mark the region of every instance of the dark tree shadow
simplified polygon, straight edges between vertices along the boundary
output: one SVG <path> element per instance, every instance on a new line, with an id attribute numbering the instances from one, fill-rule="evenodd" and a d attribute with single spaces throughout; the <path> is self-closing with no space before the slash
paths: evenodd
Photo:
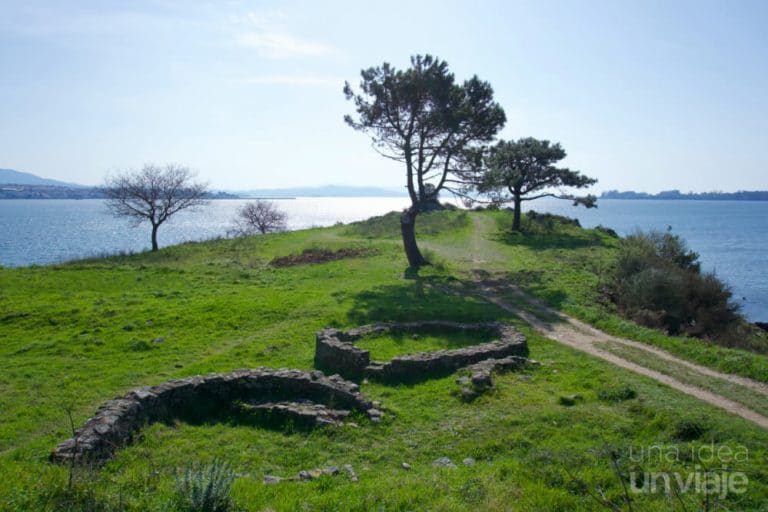
<path id="1" fill-rule="evenodd" d="M 410 266 L 405 269 L 404 274 L 404 278 L 410 280 L 418 280 L 419 278 L 419 272 L 420 268 L 418 267 L 417 267 Z"/>
<path id="2" fill-rule="evenodd" d="M 442 327 L 420 327 L 417 331 L 402 329 L 393 329 L 385 333 L 366 336 L 355 342 L 358 347 L 368 350 L 372 350 L 370 346 L 366 341 L 384 338 L 398 347 L 402 352 L 397 355 L 426 351 L 445 350 L 457 349 L 488 342 L 497 338 L 492 330 L 474 330 L 467 332 L 458 332 L 454 329 Z M 413 347 L 422 336 L 432 336 L 439 340 L 435 347 L 427 349 Z"/>
<path id="3" fill-rule="evenodd" d="M 553 230 L 553 231 L 518 232 L 509 230 L 504 230 L 498 232 L 493 239 L 498 242 L 508 245 L 525 247 L 535 250 L 560 249 L 575 249 L 589 247 L 599 247 L 604 245 L 603 239 L 599 234 L 592 232 L 584 232 L 577 235 L 566 232 Z"/>
<path id="4" fill-rule="evenodd" d="M 509 272 L 505 274 L 492 274 L 486 271 L 477 269 L 473 271 L 476 283 L 465 283 L 464 288 L 467 293 L 471 291 L 473 286 L 480 286 L 493 289 L 497 295 L 504 297 L 507 303 L 536 316 L 539 320 L 552 324 L 562 322 L 562 318 L 547 312 L 546 308 L 560 309 L 561 305 L 566 301 L 567 295 L 561 291 L 554 291 L 545 287 L 543 282 L 544 272 L 538 271 L 523 271 Z M 533 296 L 528 292 L 537 292 L 539 296 Z"/>
<path id="5" fill-rule="evenodd" d="M 461 281 L 419 277 L 397 284 L 380 286 L 373 289 L 361 292 L 354 296 L 352 305 L 347 315 L 350 325 L 359 325 L 387 321 L 406 322 L 424 320 L 451 320 L 459 322 L 474 322 L 495 321 L 501 316 L 507 316 L 495 306 L 479 299 L 465 295 Z"/>
<path id="6" fill-rule="evenodd" d="M 248 403 L 289 402 L 308 400 L 325 405 L 331 409 L 345 409 L 340 405 L 311 395 L 301 396 L 275 388 L 269 392 L 260 391 L 257 396 L 251 397 L 244 394 L 240 397 L 231 397 L 224 399 L 215 393 L 200 391 L 193 404 L 174 409 L 170 415 L 159 422 L 172 427 L 179 421 L 194 426 L 207 426 L 220 424 L 232 427 L 244 426 L 272 430 L 288 434 L 297 433 L 306 433 L 324 427 L 307 418 L 298 419 L 273 411 L 248 408 Z M 365 417 L 361 411 L 351 410 L 351 414 L 357 421 Z"/>
<path id="7" fill-rule="evenodd" d="M 553 290 L 545 285 L 544 280 L 544 271 L 530 271 L 522 270 L 520 271 L 513 271 L 505 273 L 505 279 L 497 283 L 499 286 L 512 285 L 531 293 L 555 309 L 561 309 L 568 297 L 562 290 Z"/>

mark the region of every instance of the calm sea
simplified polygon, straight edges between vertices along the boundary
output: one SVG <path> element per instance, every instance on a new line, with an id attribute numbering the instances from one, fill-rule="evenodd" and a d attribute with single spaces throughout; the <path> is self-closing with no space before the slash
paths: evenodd
<path id="1" fill-rule="evenodd" d="M 621 200 L 600 200 L 598 209 L 588 210 L 573 207 L 565 201 L 541 200 L 529 204 L 532 209 L 577 217 L 585 227 L 608 225 L 624 236 L 638 229 L 671 229 L 687 240 L 691 248 L 700 253 L 704 268 L 716 271 L 719 276 L 730 284 L 746 315 L 753 320 L 768 321 L 768 202 Z M 111 218 L 100 200 L 2 200 L 0 204 L 0 265 L 13 266 L 50 263 L 106 253 L 149 249 L 148 227 L 130 228 L 124 220 Z M 359 220 L 407 206 L 407 198 L 302 198 L 276 201 L 288 213 L 290 230 Z M 159 238 L 161 246 L 221 236 L 231 227 L 233 218 L 241 200 L 215 200 L 202 212 L 180 214 L 160 229 Z"/>

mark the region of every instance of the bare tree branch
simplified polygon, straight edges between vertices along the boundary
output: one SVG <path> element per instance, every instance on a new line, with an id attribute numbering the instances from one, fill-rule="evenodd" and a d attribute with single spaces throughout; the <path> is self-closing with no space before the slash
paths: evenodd
<path id="1" fill-rule="evenodd" d="M 111 214 L 117 217 L 126 217 L 136 226 L 148 220 L 152 227 L 152 251 L 158 250 L 157 233 L 159 226 L 177 213 L 185 209 L 192 209 L 207 204 L 206 197 L 208 190 L 207 184 L 193 181 L 194 175 L 188 168 L 171 164 L 161 167 L 152 164 L 148 164 L 138 171 L 126 171 L 107 178 L 104 187 L 104 192 L 107 198 L 106 205 Z"/>
<path id="2" fill-rule="evenodd" d="M 260 200 L 247 203 L 238 209 L 235 221 L 235 227 L 229 232 L 235 236 L 246 236 L 253 235 L 258 233 L 265 234 L 273 232 L 284 231 L 287 227 L 287 214 L 281 210 L 272 202 Z"/>

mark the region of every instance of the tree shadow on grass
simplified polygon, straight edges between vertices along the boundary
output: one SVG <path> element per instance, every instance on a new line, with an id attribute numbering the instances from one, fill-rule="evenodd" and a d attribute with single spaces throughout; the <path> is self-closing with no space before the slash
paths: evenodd
<path id="1" fill-rule="evenodd" d="M 356 346 L 371 351 L 373 359 L 382 359 L 375 355 L 386 351 L 388 345 L 393 344 L 398 347 L 397 354 L 393 354 L 383 358 L 388 359 L 397 355 L 420 352 L 457 349 L 489 342 L 497 338 L 491 331 L 485 332 L 474 331 L 465 333 L 446 328 L 436 328 L 426 330 L 422 329 L 417 333 L 400 330 L 394 330 L 382 335 L 373 335 L 364 337 L 356 342 Z M 433 338 L 427 347 L 420 340 L 426 336 Z"/>
<path id="2" fill-rule="evenodd" d="M 450 320 L 460 322 L 485 322 L 496 321 L 500 315 L 499 309 L 485 301 L 462 294 L 460 281 L 437 278 L 423 278 L 417 276 L 397 284 L 381 286 L 361 292 L 354 296 L 352 305 L 347 315 L 350 325 L 359 325 L 384 321 L 407 322 L 426 320 Z"/>
<path id="3" fill-rule="evenodd" d="M 545 230 L 541 231 L 526 231 L 520 232 L 509 230 L 501 230 L 492 237 L 497 242 L 512 246 L 520 246 L 535 250 L 562 249 L 576 249 L 590 247 L 599 247 L 604 245 L 603 238 L 598 234 L 593 232 L 585 231 L 577 235 L 569 232 L 553 230 L 549 231 Z"/>
<path id="4" fill-rule="evenodd" d="M 568 297 L 562 290 L 553 290 L 547 287 L 544 281 L 544 271 L 532 271 L 522 270 L 520 271 L 512 271 L 505 273 L 503 281 L 505 285 L 512 285 L 532 294 L 550 306 L 561 310 Z M 502 280 L 496 283 L 501 284 Z"/>
<path id="5" fill-rule="evenodd" d="M 172 427 L 179 421 L 194 426 L 225 425 L 231 427 L 241 426 L 271 430 L 288 434 L 297 433 L 306 433 L 327 427 L 323 425 L 318 425 L 311 416 L 297 417 L 275 410 L 252 408 L 249 404 L 284 402 L 311 402 L 324 405 L 330 409 L 348 409 L 348 407 L 326 400 L 321 399 L 316 396 L 282 392 L 277 388 L 269 392 L 262 391 L 253 396 L 234 397 L 224 400 L 214 393 L 200 392 L 194 404 L 176 409 L 166 418 L 160 422 Z M 351 408 L 351 415 L 358 420 L 364 418 L 364 412 Z"/>
<path id="6" fill-rule="evenodd" d="M 559 290 L 550 290 L 545 287 L 543 281 L 544 271 L 522 271 L 510 272 L 500 275 L 495 275 L 483 270 L 475 270 L 473 273 L 478 286 L 492 290 L 497 295 L 503 298 L 506 303 L 535 316 L 540 320 L 550 324 L 558 323 L 564 321 L 561 317 L 548 311 L 547 308 L 560 309 L 567 299 L 567 295 Z M 470 290 L 472 286 L 466 285 L 464 290 Z"/>

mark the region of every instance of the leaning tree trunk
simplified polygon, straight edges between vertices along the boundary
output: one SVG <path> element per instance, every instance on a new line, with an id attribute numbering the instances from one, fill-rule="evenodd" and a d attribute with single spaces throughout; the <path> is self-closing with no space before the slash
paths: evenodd
<path id="1" fill-rule="evenodd" d="M 514 194 L 514 206 L 513 223 L 512 227 L 514 231 L 520 231 L 521 227 L 521 204 L 522 202 L 520 194 Z"/>
<path id="2" fill-rule="evenodd" d="M 153 252 L 158 251 L 159 248 L 157 240 L 157 233 L 159 226 L 158 224 L 153 224 L 152 227 L 151 239 L 152 245 L 152 250 Z"/>
<path id="3" fill-rule="evenodd" d="M 410 268 L 411 267 L 417 268 L 430 263 L 424 258 L 419 249 L 416 241 L 415 228 L 415 222 L 418 211 L 415 207 L 411 207 L 401 215 L 401 231 L 404 247 Z"/>

